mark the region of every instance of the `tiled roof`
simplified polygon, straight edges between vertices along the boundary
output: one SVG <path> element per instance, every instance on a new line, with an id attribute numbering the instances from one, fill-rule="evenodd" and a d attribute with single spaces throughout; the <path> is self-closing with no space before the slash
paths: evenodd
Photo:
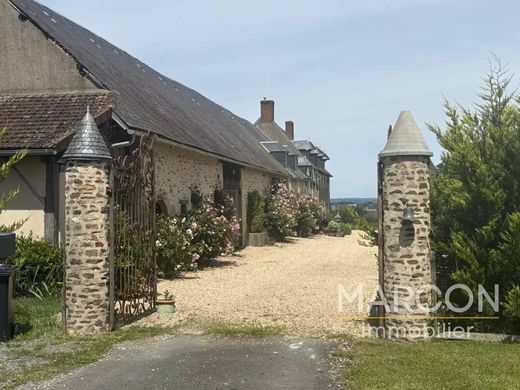
<path id="1" fill-rule="evenodd" d="M 284 174 L 284 170 L 265 150 L 260 144 L 259 139 L 263 138 L 253 124 L 208 99 L 197 92 L 161 74 L 107 41 L 46 7 L 32 0 L 10 0 L 18 10 L 61 47 L 90 75 L 94 76 L 94 82 L 101 88 L 117 91 L 119 100 L 115 113 L 132 129 L 144 131 L 151 131 L 169 140 L 230 159 L 236 162 L 268 170 L 275 173 Z"/>
<path id="2" fill-rule="evenodd" d="M 60 143 L 72 134 L 90 106 L 90 111 L 97 119 L 115 107 L 117 99 L 114 93 L 100 90 L 93 92 L 81 92 L 42 94 L 0 96 L 0 128 L 7 128 L 4 135 L 0 140 L 0 149 L 49 149 L 58 147 Z"/>

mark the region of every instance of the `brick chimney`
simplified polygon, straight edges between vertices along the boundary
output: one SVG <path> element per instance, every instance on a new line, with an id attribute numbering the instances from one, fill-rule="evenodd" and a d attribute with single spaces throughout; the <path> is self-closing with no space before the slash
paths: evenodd
<path id="1" fill-rule="evenodd" d="M 285 130 L 291 140 L 294 140 L 294 122 L 292 121 L 286 121 L 285 124 Z"/>
<path id="2" fill-rule="evenodd" d="M 264 98 L 265 99 L 261 101 L 261 122 L 264 123 L 274 122 L 274 101 L 272 100 L 267 100 Z"/>

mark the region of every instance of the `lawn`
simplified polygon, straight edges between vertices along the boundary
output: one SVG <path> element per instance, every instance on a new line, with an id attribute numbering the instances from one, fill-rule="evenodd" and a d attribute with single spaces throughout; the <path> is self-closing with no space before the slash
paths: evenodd
<path id="1" fill-rule="evenodd" d="M 177 331 L 173 328 L 157 327 L 141 327 L 133 326 L 124 328 L 111 333 L 92 337 L 72 337 L 65 334 L 59 324 L 59 314 L 60 306 L 57 298 L 48 297 L 41 300 L 36 298 L 22 298 L 16 300 L 16 321 L 20 326 L 21 333 L 12 341 L 5 343 L 0 343 L 0 388 L 13 388 L 22 384 L 30 382 L 41 381 L 69 371 L 81 365 L 97 361 L 116 343 L 146 337 L 173 334 Z"/>
<path id="2" fill-rule="evenodd" d="M 344 374 L 348 389 L 417 389 L 421 388 L 454 389 L 520 389 L 520 344 L 509 344 L 485 342 L 463 341 L 400 342 L 392 341 L 363 339 L 353 342 L 352 348 L 339 350 L 334 354 L 347 362 Z"/>

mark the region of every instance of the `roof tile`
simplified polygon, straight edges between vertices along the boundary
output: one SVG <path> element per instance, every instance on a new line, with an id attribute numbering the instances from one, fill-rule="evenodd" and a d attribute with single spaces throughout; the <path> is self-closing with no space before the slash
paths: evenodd
<path id="1" fill-rule="evenodd" d="M 116 106 L 117 99 L 114 93 L 107 91 L 100 90 L 89 92 L 79 92 L 44 94 L 16 95 L 0 96 L 0 129 L 5 127 L 6 131 L 0 141 L 0 149 L 49 149 L 57 147 L 59 143 L 71 135 L 75 130 L 89 107 L 95 117 L 99 117 Z"/>

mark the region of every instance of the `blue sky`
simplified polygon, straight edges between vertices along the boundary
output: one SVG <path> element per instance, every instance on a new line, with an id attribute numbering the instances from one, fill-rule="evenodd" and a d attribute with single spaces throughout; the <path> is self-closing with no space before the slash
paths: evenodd
<path id="1" fill-rule="evenodd" d="M 465 105 L 475 101 L 493 53 L 515 70 L 520 68 L 520 31 L 517 27 L 520 3 L 515 1 L 415 0 L 372 1 L 331 0 L 315 1 L 291 0 L 233 1 L 219 0 L 94 0 L 84 1 L 62 0 L 40 0 L 46 5 L 105 38 L 171 78 L 188 86 L 250 121 L 255 121 L 259 115 L 259 101 L 264 97 L 274 99 L 276 120 L 281 125 L 287 120 L 294 120 L 296 138 L 313 140 L 332 157 L 327 166 L 333 175 L 331 196 L 374 196 L 376 191 L 376 169 L 377 155 L 384 145 L 388 125 L 395 122 L 401 109 L 412 111 L 438 161 L 441 150 L 425 127 L 425 123 L 444 123 L 442 104 L 444 98 Z"/>

